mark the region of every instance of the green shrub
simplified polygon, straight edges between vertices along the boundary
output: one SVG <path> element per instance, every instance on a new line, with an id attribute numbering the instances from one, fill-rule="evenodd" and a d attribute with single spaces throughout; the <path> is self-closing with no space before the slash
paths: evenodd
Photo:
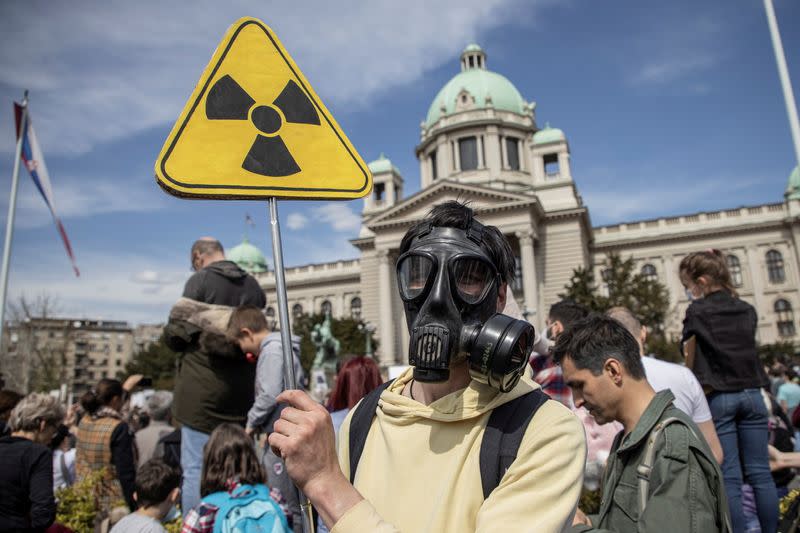
<path id="1" fill-rule="evenodd" d="M 95 495 L 95 487 L 103 478 L 105 471 L 99 470 L 92 473 L 69 487 L 61 489 L 56 492 L 57 506 L 56 522 L 61 524 L 77 532 L 93 531 L 95 519 L 98 510 Z"/>

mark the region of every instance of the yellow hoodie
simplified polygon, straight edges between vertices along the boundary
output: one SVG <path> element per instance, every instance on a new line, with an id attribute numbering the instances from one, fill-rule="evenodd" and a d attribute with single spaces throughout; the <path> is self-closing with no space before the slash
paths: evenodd
<path id="1" fill-rule="evenodd" d="M 555 401 L 548 401 L 539 408 L 525 433 L 516 459 L 488 498 L 484 500 L 479 467 L 479 454 L 483 432 L 492 409 L 540 386 L 525 376 L 510 393 L 503 394 L 473 380 L 467 388 L 450 394 L 426 406 L 400 394 L 413 375 L 411 368 L 384 391 L 358 466 L 354 485 L 365 499 L 349 510 L 334 526 L 331 533 L 382 532 L 487 532 L 508 531 L 557 532 L 569 528 L 580 495 L 586 450 L 584 433 L 580 421 L 565 407 Z M 339 460 L 345 475 L 349 477 L 349 432 L 352 411 L 343 423 L 339 435 Z"/>

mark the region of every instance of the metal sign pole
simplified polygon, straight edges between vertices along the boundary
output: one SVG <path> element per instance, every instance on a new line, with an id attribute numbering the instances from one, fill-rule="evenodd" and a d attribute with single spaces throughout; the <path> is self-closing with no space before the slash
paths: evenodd
<path id="1" fill-rule="evenodd" d="M 268 201 L 272 241 L 278 313 L 284 362 L 284 381 L 294 389 L 298 389 L 294 367 L 294 360 L 292 347 L 285 279 L 277 201 L 276 197 L 270 197 Z M 303 533 L 314 533 L 315 528 L 313 522 L 312 507 L 307 497 L 298 488 L 298 501 L 300 502 Z"/>
<path id="2" fill-rule="evenodd" d="M 12 183 L 9 204 L 2 261 L 2 265 L 0 273 L 0 349 L 2 349 L 5 322 L 5 315 L 10 258 L 11 248 L 13 237 L 16 204 L 18 188 L 18 178 L 22 149 L 22 145 L 27 125 L 28 111 L 28 91 L 26 90 L 24 94 L 20 124 L 19 137 L 17 141 L 12 177 Z"/>

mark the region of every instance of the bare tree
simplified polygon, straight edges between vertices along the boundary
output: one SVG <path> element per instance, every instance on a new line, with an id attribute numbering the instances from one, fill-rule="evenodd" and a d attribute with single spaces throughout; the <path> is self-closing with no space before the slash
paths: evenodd
<path id="1" fill-rule="evenodd" d="M 10 327 L 6 328 L 2 361 L 2 370 L 8 387 L 25 393 L 35 390 L 45 391 L 55 389 L 67 381 L 67 360 L 71 326 L 70 321 L 54 317 L 60 308 L 57 297 L 47 293 L 42 293 L 32 298 L 23 295 L 9 304 Z"/>

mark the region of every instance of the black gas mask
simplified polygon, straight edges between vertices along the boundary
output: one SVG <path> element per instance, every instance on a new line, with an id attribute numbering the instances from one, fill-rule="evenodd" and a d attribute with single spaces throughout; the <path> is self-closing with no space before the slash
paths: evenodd
<path id="1" fill-rule="evenodd" d="M 414 379 L 423 382 L 441 382 L 448 380 L 451 363 L 468 360 L 472 378 L 505 392 L 512 389 L 520 378 L 533 348 L 534 330 L 530 323 L 495 312 L 501 277 L 495 265 L 480 245 L 483 239 L 484 226 L 474 221 L 467 230 L 430 226 L 414 238 L 408 251 L 401 255 L 397 262 L 397 279 L 410 333 L 409 364 L 414 366 Z"/>

